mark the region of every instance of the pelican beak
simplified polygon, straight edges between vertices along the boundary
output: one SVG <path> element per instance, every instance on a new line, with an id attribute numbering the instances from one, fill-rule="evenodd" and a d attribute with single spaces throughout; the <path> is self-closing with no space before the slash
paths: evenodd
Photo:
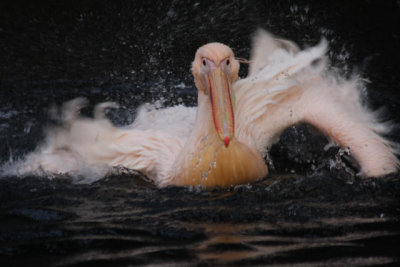
<path id="1" fill-rule="evenodd" d="M 228 74 L 221 69 L 220 67 L 216 67 L 208 73 L 208 85 L 209 93 L 211 101 L 213 118 L 215 127 L 218 134 L 220 138 L 223 142 L 227 148 L 234 135 L 234 123 L 233 100 L 233 96 L 231 90 L 231 82 Z"/>

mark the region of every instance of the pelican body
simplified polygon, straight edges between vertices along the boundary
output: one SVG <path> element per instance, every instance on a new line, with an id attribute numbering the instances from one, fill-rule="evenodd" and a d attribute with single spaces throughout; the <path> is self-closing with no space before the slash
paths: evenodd
<path id="1" fill-rule="evenodd" d="M 110 104 L 104 103 L 96 107 L 94 119 L 80 117 L 74 110 L 83 103 L 81 99 L 67 103 L 64 108 L 65 126 L 53 129 L 48 135 L 45 144 L 30 154 L 19 168 L 20 172 L 33 172 L 39 170 L 55 173 L 78 173 L 89 166 L 98 170 L 119 166 L 142 172 L 160 186 L 173 185 L 198 185 L 208 187 L 224 187 L 261 180 L 269 173 L 264 159 L 268 147 L 277 141 L 281 132 L 290 126 L 302 122 L 311 123 L 334 142 L 345 148 L 349 148 L 351 154 L 360 166 L 360 174 L 376 177 L 397 171 L 398 163 L 393 145 L 380 135 L 388 130 L 385 124 L 379 123 L 375 115 L 362 105 L 360 92 L 362 85 L 358 77 L 348 80 L 338 78 L 329 72 L 325 55 L 327 44 L 323 41 L 318 45 L 302 51 L 292 42 L 276 38 L 261 29 L 254 37 L 248 77 L 238 80 L 239 62 L 229 47 L 220 43 L 206 44 L 197 50 L 192 66 L 192 71 L 198 92 L 197 109 L 182 106 L 150 111 L 142 109 L 130 128 L 116 128 L 101 113 Z M 188 115 L 184 121 L 177 118 L 180 113 Z M 170 127 L 160 127 L 167 120 Z"/>

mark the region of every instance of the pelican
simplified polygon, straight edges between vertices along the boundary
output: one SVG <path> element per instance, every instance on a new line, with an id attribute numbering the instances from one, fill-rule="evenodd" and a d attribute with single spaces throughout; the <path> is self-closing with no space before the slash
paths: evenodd
<path id="1" fill-rule="evenodd" d="M 328 137 L 332 142 L 349 149 L 352 156 L 360 165 L 360 175 L 377 177 L 397 171 L 399 164 L 393 144 L 381 136 L 389 127 L 379 122 L 375 115 L 362 104 L 361 83 L 358 77 L 348 80 L 336 77 L 328 70 L 326 57 L 327 41 L 322 41 L 316 46 L 301 51 L 295 44 L 287 40 L 279 39 L 260 29 L 253 39 L 248 77 L 242 79 L 238 78 L 239 62 L 230 47 L 220 43 L 208 43 L 197 50 L 191 69 L 198 92 L 197 108 L 178 106 L 162 109 L 141 109 L 135 121 L 130 127 L 120 128 L 114 126 L 104 117 L 103 110 L 113 104 L 104 103 L 95 107 L 94 118 L 81 118 L 76 111 L 83 105 L 82 99 L 73 100 L 64 106 L 65 125 L 49 132 L 45 143 L 27 157 L 24 163 L 24 171 L 42 170 L 53 173 L 75 173 L 86 166 L 107 167 L 121 166 L 141 172 L 160 186 L 173 185 L 200 185 L 208 188 L 218 186 L 223 187 L 257 181 L 268 175 L 268 169 L 264 159 L 268 148 L 279 139 L 279 135 L 289 126 L 304 122 L 313 125 Z"/>

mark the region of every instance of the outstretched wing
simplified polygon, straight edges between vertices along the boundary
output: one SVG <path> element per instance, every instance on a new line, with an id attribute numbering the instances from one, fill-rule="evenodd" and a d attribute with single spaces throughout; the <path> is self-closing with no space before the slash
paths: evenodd
<path id="1" fill-rule="evenodd" d="M 291 125 L 301 122 L 306 122 L 312 124 L 334 141 L 344 148 L 349 148 L 352 156 L 357 160 L 361 167 L 361 173 L 370 176 L 378 176 L 396 171 L 399 165 L 392 144 L 380 135 L 389 129 L 385 124 L 379 123 L 375 114 L 368 110 L 362 103 L 361 91 L 362 83 L 358 77 L 347 80 L 340 78 L 327 70 L 325 55 L 327 44 L 324 40 L 317 46 L 301 51 L 291 42 L 283 40 L 278 40 L 264 31 L 259 31 L 254 40 L 249 76 L 237 82 L 234 87 L 236 96 L 236 135 L 238 139 L 257 149 L 261 153 L 265 153 L 267 147 L 277 140 L 282 131 Z"/>
<path id="2" fill-rule="evenodd" d="M 44 143 L 28 156 L 21 164 L 16 166 L 18 173 L 30 173 L 38 171 L 43 171 L 53 173 L 66 173 L 74 175 L 102 178 L 110 168 L 108 167 L 120 166 L 139 171 L 143 173 L 158 184 L 168 183 L 170 168 L 184 145 L 185 139 L 144 125 L 138 126 L 124 129 L 115 127 L 103 115 L 104 108 L 110 105 L 104 103 L 96 106 L 93 119 L 80 117 L 77 112 L 83 104 L 82 99 L 76 99 L 64 104 L 63 112 L 64 124 L 60 127 L 49 129 Z M 140 117 L 145 117 L 144 112 Z"/>

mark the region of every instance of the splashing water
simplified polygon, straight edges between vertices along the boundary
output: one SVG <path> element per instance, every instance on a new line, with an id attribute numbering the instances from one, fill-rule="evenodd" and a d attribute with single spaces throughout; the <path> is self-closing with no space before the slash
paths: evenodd
<path id="1" fill-rule="evenodd" d="M 398 202 L 400 181 L 398 175 L 362 180 L 340 168 L 329 169 L 331 161 L 344 161 L 345 154 L 336 147 L 324 148 L 328 141 L 308 126 L 302 125 L 285 130 L 278 143 L 269 149 L 276 171 L 268 179 L 250 186 L 245 185 L 224 189 L 205 190 L 197 187 L 159 189 L 147 182 L 141 174 L 120 169 L 99 180 L 89 173 L 75 179 L 92 184 L 76 184 L 67 176 L 9 176 L 0 178 L 0 266 L 160 265 L 183 266 L 207 265 L 254 266 L 273 264 L 279 266 L 363 265 L 398 264 L 399 224 Z M 195 1 L 185 3 L 164 1 L 158 4 L 133 2 L 98 2 L 73 8 L 65 3 L 52 3 L 46 6 L 29 3 L 0 4 L 0 53 L 2 57 L 0 68 L 0 124 L 1 162 L 13 164 L 45 141 L 44 130 L 60 127 L 60 123 L 47 114 L 52 103 L 59 107 L 68 100 L 81 96 L 88 98 L 91 103 L 117 102 L 121 108 L 108 110 L 105 115 L 118 127 L 128 127 L 143 114 L 148 114 L 157 109 L 154 105 L 139 107 L 144 103 L 152 103 L 164 97 L 158 109 L 178 105 L 194 106 L 196 101 L 189 65 L 198 46 L 207 42 L 218 41 L 229 44 L 239 57 L 248 58 L 250 35 L 260 26 L 300 44 L 314 45 L 324 36 L 330 43 L 330 58 L 333 66 L 351 76 L 353 67 L 360 67 L 372 82 L 366 86 L 373 108 L 385 105 L 396 123 L 399 119 L 398 83 L 398 56 L 399 46 L 397 24 L 399 7 L 395 1 L 353 3 L 337 1 L 328 4 L 317 1 L 300 2 L 284 1 L 211 3 Z M 82 109 L 83 117 L 93 117 L 93 105 Z M 177 107 L 175 114 L 190 125 L 189 114 L 182 114 Z M 398 141 L 399 128 L 394 127 L 393 139 Z M 138 126 L 145 130 L 147 121 L 145 117 Z M 248 68 L 243 64 L 240 75 L 244 77 Z M 3 165 L 3 171 L 11 171 Z"/>
<path id="2" fill-rule="evenodd" d="M 93 112 L 94 118 L 82 117 L 79 112 L 88 104 L 86 99 L 78 98 L 71 101 L 64 103 L 60 111 L 52 109 L 53 117 L 59 120 L 62 125 L 48 128 L 44 142 L 32 153 L 20 160 L 7 162 L 1 168 L 2 175 L 13 176 L 24 176 L 31 175 L 46 176 L 51 179 L 61 175 L 70 175 L 77 183 L 91 183 L 108 175 L 119 173 L 119 168 L 109 167 L 108 162 L 95 157 L 93 162 L 88 160 L 73 147 L 78 146 L 87 146 L 86 152 L 91 149 L 100 154 L 109 153 L 99 142 L 107 142 L 107 138 L 99 141 L 100 135 L 113 135 L 117 130 L 105 116 L 105 111 L 110 108 L 118 108 L 117 104 L 110 102 L 101 103 L 95 106 Z M 126 130 L 139 130 L 144 132 L 148 130 L 161 132 L 178 138 L 185 142 L 194 126 L 195 116 L 195 108 L 190 108 L 180 105 L 162 109 L 162 99 L 152 104 L 144 104 L 138 109 L 134 123 L 120 128 Z"/>

